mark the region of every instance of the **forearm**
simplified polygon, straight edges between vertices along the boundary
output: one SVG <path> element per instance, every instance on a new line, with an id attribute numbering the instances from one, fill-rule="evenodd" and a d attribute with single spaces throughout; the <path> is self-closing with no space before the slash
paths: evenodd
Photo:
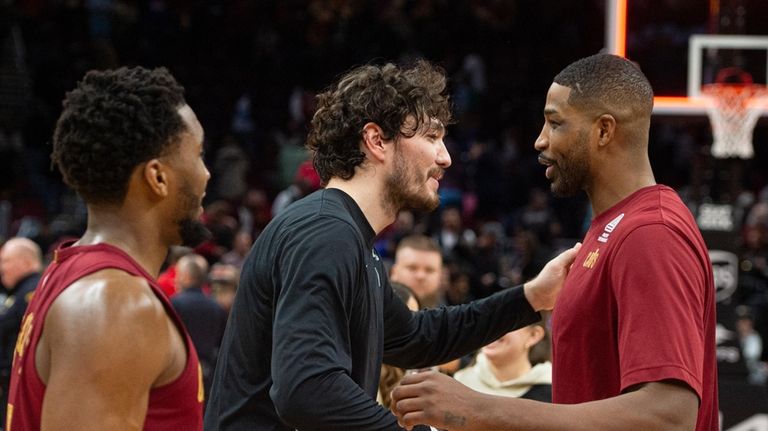
<path id="1" fill-rule="evenodd" d="M 573 405 L 549 404 L 529 400 L 477 394 L 471 403 L 474 407 L 457 411 L 445 408 L 438 415 L 449 430 L 476 431 L 526 431 L 530 430 L 545 431 L 557 431 L 565 429 L 576 431 L 591 431 L 595 430 L 616 431 L 632 429 L 668 431 L 669 430 L 694 430 L 698 406 L 696 396 L 689 390 L 669 384 L 655 383 L 666 387 L 648 389 L 644 388 L 609 399 Z"/>

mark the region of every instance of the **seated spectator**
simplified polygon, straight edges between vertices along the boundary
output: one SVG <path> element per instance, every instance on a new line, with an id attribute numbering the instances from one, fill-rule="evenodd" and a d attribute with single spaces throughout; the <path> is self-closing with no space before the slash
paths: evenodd
<path id="1" fill-rule="evenodd" d="M 478 356 L 475 364 L 457 372 L 455 376 L 456 380 L 479 392 L 495 395 L 523 398 L 551 402 L 551 377 L 552 369 L 549 360 L 549 338 L 546 330 L 540 322 L 508 333 L 482 349 Z"/>

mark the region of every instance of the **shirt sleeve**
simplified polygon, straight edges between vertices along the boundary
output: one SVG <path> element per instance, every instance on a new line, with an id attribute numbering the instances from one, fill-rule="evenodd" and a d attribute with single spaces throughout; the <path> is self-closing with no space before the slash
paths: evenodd
<path id="1" fill-rule="evenodd" d="M 705 345 L 705 327 L 706 279 L 702 265 L 702 258 L 682 235 L 662 224 L 655 224 L 637 228 L 627 236 L 615 254 L 611 275 L 617 307 L 618 323 L 618 344 L 622 391 L 641 383 L 669 380 L 680 381 L 692 388 L 701 399 Z"/>
<path id="2" fill-rule="evenodd" d="M 280 418 L 293 428 L 305 430 L 401 430 L 392 414 L 365 393 L 351 377 L 352 362 L 348 326 L 349 311 L 354 305 L 354 290 L 360 284 L 359 275 L 364 263 L 355 246 L 359 241 L 352 229 L 339 228 L 340 223 L 321 223 L 297 238 L 287 240 L 277 261 L 276 271 L 281 280 L 282 289 L 276 300 L 273 335 L 272 362 L 273 383 L 270 394 Z"/>
<path id="3" fill-rule="evenodd" d="M 539 321 L 541 317 L 530 305 L 524 295 L 523 287 L 519 286 L 507 289 L 486 298 L 465 304 L 411 312 L 403 302 L 395 296 L 387 282 L 384 294 L 384 316 L 385 320 L 384 357 L 385 363 L 404 368 L 421 368 L 443 363 L 458 358 L 494 341 L 506 333 Z"/>

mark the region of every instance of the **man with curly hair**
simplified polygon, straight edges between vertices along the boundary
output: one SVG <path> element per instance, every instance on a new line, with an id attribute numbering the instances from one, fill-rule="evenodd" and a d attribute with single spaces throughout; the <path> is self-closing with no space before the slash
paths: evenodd
<path id="1" fill-rule="evenodd" d="M 120 430 L 201 430 L 203 393 L 198 359 L 186 329 L 155 281 L 171 244 L 195 245 L 208 236 L 198 219 L 202 212 L 201 202 L 210 176 L 202 160 L 203 129 L 183 97 L 183 89 L 165 69 L 148 70 L 139 67 L 88 73 L 74 91 L 68 92 L 54 135 L 52 160 L 62 173 L 66 183 L 84 199 L 88 210 L 88 225 L 83 237 L 58 248 L 26 312 L 14 354 L 6 429 L 15 431 L 79 429 Z"/>
<path id="2" fill-rule="evenodd" d="M 535 310 L 551 308 L 575 252 L 572 248 L 551 262 L 535 280 L 482 301 L 452 308 L 412 312 L 394 295 L 381 260 L 372 246 L 376 235 L 394 221 L 399 209 L 433 210 L 439 203 L 438 184 L 451 160 L 443 141 L 445 126 L 451 119 L 448 98 L 444 93 L 446 81 L 442 71 L 422 60 L 410 67 L 368 65 L 351 70 L 320 96 L 307 144 L 314 154 L 314 165 L 326 187 L 288 206 L 265 228 L 243 265 L 241 281 L 221 348 L 205 422 L 206 430 L 400 430 L 394 416 L 376 402 L 381 361 L 404 368 L 418 368 L 447 362 L 490 342 L 514 328 L 525 326 L 541 318 Z"/>

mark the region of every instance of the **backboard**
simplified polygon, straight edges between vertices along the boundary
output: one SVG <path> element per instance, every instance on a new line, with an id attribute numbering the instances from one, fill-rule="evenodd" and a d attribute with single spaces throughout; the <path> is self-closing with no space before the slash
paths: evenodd
<path id="1" fill-rule="evenodd" d="M 606 25 L 606 47 L 609 52 L 626 57 L 639 62 L 657 93 L 654 102 L 654 115 L 706 115 L 709 101 L 701 94 L 702 87 L 713 82 L 719 70 L 726 67 L 739 66 L 751 75 L 754 83 L 765 85 L 768 81 L 768 24 L 764 24 L 765 18 L 760 16 L 767 7 L 757 2 L 748 6 L 745 1 L 730 3 L 738 3 L 730 14 L 720 10 L 721 0 L 656 1 L 650 2 L 623 0 L 607 0 Z M 742 24 L 738 29 L 731 25 L 729 31 L 741 31 L 748 34 L 708 34 L 721 29 L 726 21 L 750 20 L 756 24 L 751 27 Z M 764 114 L 768 116 L 768 100 L 757 100 L 751 103 Z M 663 64 L 655 70 L 647 70 L 645 66 L 652 63 Z M 759 8 L 753 17 L 747 7 Z M 680 72 L 680 62 L 684 62 L 685 70 Z M 653 56 L 653 61 L 642 61 Z M 658 20 L 666 14 L 665 20 Z M 668 66 L 660 58 L 667 60 Z"/>

